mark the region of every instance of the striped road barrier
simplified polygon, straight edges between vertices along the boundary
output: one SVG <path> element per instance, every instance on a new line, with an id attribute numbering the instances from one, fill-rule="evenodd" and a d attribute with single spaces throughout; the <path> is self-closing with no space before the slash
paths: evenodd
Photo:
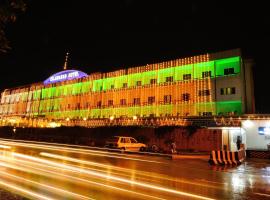
<path id="1" fill-rule="evenodd" d="M 213 165 L 238 165 L 242 163 L 245 159 L 246 158 L 246 154 L 244 149 L 240 149 L 239 151 L 234 152 L 230 151 L 216 150 L 211 151 L 210 156 L 209 163 Z"/>

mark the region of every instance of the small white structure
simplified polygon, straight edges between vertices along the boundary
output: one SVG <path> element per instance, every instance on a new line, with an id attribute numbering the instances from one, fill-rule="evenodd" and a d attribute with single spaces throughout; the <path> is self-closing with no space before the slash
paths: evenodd
<path id="1" fill-rule="evenodd" d="M 222 142 L 221 149 L 219 150 L 237 151 L 238 151 L 237 144 L 237 138 L 239 138 L 241 142 L 241 144 L 244 144 L 244 146 L 247 150 L 247 141 L 246 132 L 243 128 L 239 127 L 210 127 L 207 129 L 221 129 L 222 131 L 221 140 L 222 138 Z"/>
<path id="2" fill-rule="evenodd" d="M 252 120 L 249 119 L 242 121 L 242 129 L 245 130 L 246 134 L 246 145 L 248 150 L 268 150 L 268 146 L 270 143 L 270 120 L 263 119 L 257 120 Z"/>

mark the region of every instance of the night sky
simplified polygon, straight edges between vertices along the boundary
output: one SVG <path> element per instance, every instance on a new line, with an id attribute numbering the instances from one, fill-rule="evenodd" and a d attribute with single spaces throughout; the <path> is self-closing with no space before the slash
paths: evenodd
<path id="1" fill-rule="evenodd" d="M 19 15 L 17 21 L 6 28 L 7 36 L 11 43 L 12 49 L 6 54 L 0 56 L 1 75 L 0 84 L 0 89 L 27 84 L 44 80 L 52 74 L 61 70 L 64 62 L 65 52 L 70 51 L 70 67 L 89 73 L 100 71 L 103 72 L 178 58 L 208 53 L 235 48 L 241 48 L 245 57 L 254 58 L 256 65 L 254 72 L 256 107 L 257 113 L 270 113 L 270 98 L 268 94 L 269 80 L 269 66 L 268 62 L 270 49 L 270 14 L 267 3 L 239 3 L 227 1 L 215 3 L 204 1 L 189 1 L 185 4 L 181 1 L 121 0 L 123 1 L 112 0 L 108 1 L 100 0 L 53 1 L 45 0 L 32 1 L 27 0 L 28 7 L 25 13 Z"/>

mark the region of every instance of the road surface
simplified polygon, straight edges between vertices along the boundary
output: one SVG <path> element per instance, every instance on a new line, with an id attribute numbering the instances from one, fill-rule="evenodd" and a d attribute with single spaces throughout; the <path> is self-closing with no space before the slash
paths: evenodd
<path id="1" fill-rule="evenodd" d="M 144 199 L 154 200 L 171 199 L 270 199 L 270 161 L 264 160 L 249 160 L 245 163 L 236 167 L 214 167 L 209 165 L 205 159 L 187 159 L 172 160 L 167 157 L 151 155 L 119 153 L 97 148 L 88 148 L 77 146 L 54 144 L 50 143 L 0 139 L 0 188 L 22 196 L 31 199 L 49 200 L 54 199 L 95 199 L 99 200 Z"/>

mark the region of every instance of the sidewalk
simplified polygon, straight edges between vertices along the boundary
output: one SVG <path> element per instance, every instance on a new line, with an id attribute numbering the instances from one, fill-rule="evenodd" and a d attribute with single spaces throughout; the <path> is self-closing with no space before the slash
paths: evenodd
<path id="1" fill-rule="evenodd" d="M 176 154 L 172 154 L 171 157 L 172 160 L 181 159 L 199 159 L 208 161 L 209 159 L 209 153 L 207 152 L 193 152 L 195 153 L 187 152 L 179 152 Z"/>

